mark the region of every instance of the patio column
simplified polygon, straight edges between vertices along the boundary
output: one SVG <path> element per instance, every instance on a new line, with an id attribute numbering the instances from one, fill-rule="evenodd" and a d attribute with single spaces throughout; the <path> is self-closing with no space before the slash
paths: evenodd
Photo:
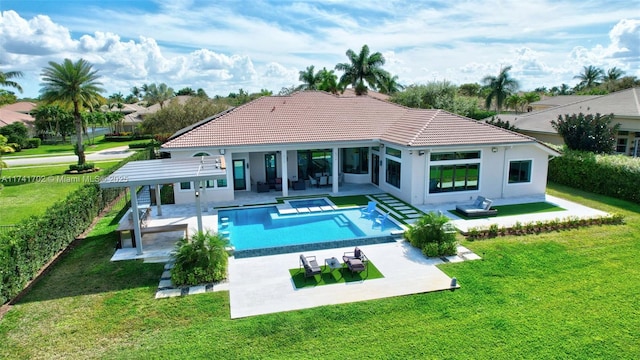
<path id="1" fill-rule="evenodd" d="M 142 238 L 140 226 L 140 222 L 138 208 L 137 196 L 135 186 L 130 186 L 129 190 L 131 202 L 131 210 L 133 225 L 133 235 L 136 240 L 136 251 L 137 255 L 141 255 L 143 252 Z"/>
<path id="2" fill-rule="evenodd" d="M 155 198 L 157 209 L 157 214 L 158 216 L 162 216 L 161 199 L 160 188 L 160 184 L 156 184 L 155 187 Z"/>
<path id="3" fill-rule="evenodd" d="M 287 198 L 288 194 L 288 159 L 287 152 L 288 151 L 285 150 L 281 151 L 281 159 L 282 167 L 281 165 L 282 187 L 282 196 Z"/>
<path id="4" fill-rule="evenodd" d="M 194 182 L 195 186 L 196 211 L 197 219 L 197 224 L 198 232 L 202 232 L 203 230 L 202 217 L 201 197 L 200 191 L 201 181 L 197 181 L 199 182 Z"/>
<path id="5" fill-rule="evenodd" d="M 332 192 L 334 193 L 338 193 L 339 191 L 339 161 L 338 157 L 339 149 L 338 147 L 333 147 L 332 150 Z"/>

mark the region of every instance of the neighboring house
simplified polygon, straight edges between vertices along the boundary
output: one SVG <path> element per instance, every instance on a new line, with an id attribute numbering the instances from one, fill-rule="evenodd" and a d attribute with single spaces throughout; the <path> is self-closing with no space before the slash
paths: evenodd
<path id="1" fill-rule="evenodd" d="M 228 170 L 226 180 L 208 181 L 201 185 L 208 201 L 217 202 L 233 200 L 236 192 L 257 191 L 270 184 L 288 197 L 302 180 L 307 186 L 324 179 L 331 193 L 338 194 L 343 184 L 371 184 L 414 205 L 469 201 L 479 195 L 494 198 L 544 195 L 546 188 L 548 157 L 560 155 L 532 138 L 441 110 L 409 108 L 366 96 L 337 96 L 317 91 L 305 91 L 286 96 L 263 97 L 208 118 L 176 133 L 162 147 L 162 151 L 169 152 L 174 159 L 187 159 L 195 156 L 224 155 Z M 195 201 L 194 183 L 179 183 L 174 186 L 176 203 L 189 203 Z"/>
<path id="2" fill-rule="evenodd" d="M 18 103 L 8 104 L 0 107 L 0 127 L 1 127 L 17 122 L 21 122 L 25 124 L 32 132 L 35 127 L 35 118 L 30 114 L 37 105 L 31 102 L 16 102 Z"/>
<path id="3" fill-rule="evenodd" d="M 161 109 L 160 104 L 155 104 L 148 107 L 144 107 L 136 104 L 134 109 L 136 110 L 126 114 L 124 119 L 122 123 L 123 131 L 128 132 L 135 132 L 137 128 L 142 122 L 147 115 L 155 113 Z M 164 102 L 164 106 L 166 106 L 173 101 L 177 101 L 181 104 L 185 104 L 192 96 L 185 96 L 176 96 Z"/>
<path id="4" fill-rule="evenodd" d="M 562 105 L 552 106 L 544 110 L 518 114 L 501 114 L 497 116 L 504 121 L 508 121 L 519 129 L 518 131 L 541 141 L 557 145 L 563 145 L 564 141 L 551 125 L 551 121 L 557 120 L 561 116 L 582 113 L 586 115 L 599 113 L 603 115 L 614 114 L 612 123 L 621 125 L 616 136 L 616 153 L 634 156 L 640 156 L 640 88 L 636 87 L 600 96 L 569 96 L 570 100 L 576 100 Z M 560 102 L 567 100 L 565 96 L 558 96 Z"/>
<path id="5" fill-rule="evenodd" d="M 562 106 L 581 101 L 588 100 L 599 97 L 598 95 L 561 95 L 557 96 L 550 96 L 538 101 L 529 104 L 533 111 L 545 110 L 553 107 Z"/>

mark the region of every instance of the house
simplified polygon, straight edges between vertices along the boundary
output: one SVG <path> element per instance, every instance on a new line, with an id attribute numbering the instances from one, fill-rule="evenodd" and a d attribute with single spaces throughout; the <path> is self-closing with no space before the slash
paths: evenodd
<path id="1" fill-rule="evenodd" d="M 30 102 L 16 102 L 18 103 L 8 104 L 0 107 L 0 127 L 6 126 L 16 122 L 21 122 L 26 125 L 29 129 L 33 131 L 35 124 L 35 118 L 30 114 L 35 108 L 37 104 Z"/>
<path id="2" fill-rule="evenodd" d="M 559 116 L 569 115 L 581 113 L 585 114 L 594 114 L 598 113 L 602 115 L 613 114 L 613 124 L 619 123 L 621 125 L 616 135 L 616 153 L 634 156 L 640 156 L 640 88 L 636 87 L 600 96 L 572 96 L 567 100 L 574 100 L 567 103 L 564 96 L 555 97 L 563 105 L 550 106 L 542 110 L 519 114 L 500 114 L 499 118 L 512 124 L 518 128 L 521 133 L 535 138 L 541 141 L 557 145 L 563 145 L 564 141 L 552 126 L 551 121 L 557 120 Z"/>
<path id="3" fill-rule="evenodd" d="M 478 195 L 494 198 L 544 195 L 546 187 L 548 157 L 560 155 L 532 138 L 441 110 L 409 108 L 368 96 L 334 95 L 318 91 L 305 91 L 286 96 L 263 97 L 205 119 L 174 134 L 161 148 L 175 159 L 223 155 L 228 170 L 226 178 L 200 184 L 211 202 L 232 201 L 236 193 L 273 188 L 288 197 L 300 183 L 326 185 L 328 191 L 338 195 L 343 184 L 371 184 L 413 205 L 468 201 Z M 176 203 L 195 202 L 195 184 L 187 182 L 174 185 Z"/>
<path id="4" fill-rule="evenodd" d="M 148 107 L 144 107 L 136 104 L 126 104 L 127 109 L 131 109 L 133 111 L 125 111 L 125 116 L 122 122 L 122 131 L 129 132 L 136 132 L 138 126 L 140 126 L 144 119 L 147 115 L 152 114 L 160 110 L 161 108 L 160 104 L 155 104 Z M 176 96 L 164 102 L 164 106 L 174 101 L 178 101 L 179 104 L 184 104 L 193 96 L 180 95 L 182 96 Z"/>

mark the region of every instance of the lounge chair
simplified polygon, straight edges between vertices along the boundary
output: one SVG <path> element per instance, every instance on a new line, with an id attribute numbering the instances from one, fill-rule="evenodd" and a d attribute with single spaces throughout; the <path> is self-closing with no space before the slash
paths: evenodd
<path id="1" fill-rule="evenodd" d="M 343 256 L 343 261 L 352 274 L 361 272 L 366 270 L 366 262 L 368 262 L 367 258 L 361 250 L 357 246 L 353 252 L 345 252 Z"/>
<path id="2" fill-rule="evenodd" d="M 346 252 L 344 253 L 342 258 L 344 263 L 346 263 L 350 260 L 353 259 L 357 259 L 362 261 L 363 262 L 368 261 L 368 260 L 366 256 L 359 247 L 355 247 L 354 251 L 352 252 Z"/>
<path id="3" fill-rule="evenodd" d="M 470 217 L 480 217 L 493 216 L 497 215 L 497 210 L 491 208 L 493 201 L 482 196 L 478 196 L 476 200 L 473 204 L 465 205 L 460 205 L 456 206 L 456 210 L 465 216 Z"/>
<path id="4" fill-rule="evenodd" d="M 361 217 L 370 218 L 376 212 L 376 208 L 377 204 L 375 201 L 369 201 L 367 207 L 365 208 L 361 208 Z"/>
<path id="5" fill-rule="evenodd" d="M 282 178 L 276 178 L 275 181 L 275 190 L 278 191 L 282 191 Z"/>
<path id="6" fill-rule="evenodd" d="M 318 187 L 318 181 L 310 175 L 309 176 L 310 186 L 314 186 Z"/>
<path id="7" fill-rule="evenodd" d="M 327 186 L 329 184 L 328 179 L 330 177 L 326 176 L 320 176 L 319 181 L 318 187 L 319 186 Z"/>
<path id="8" fill-rule="evenodd" d="M 311 256 L 305 257 L 302 253 L 300 256 L 300 268 L 304 267 L 305 273 L 305 280 L 309 277 L 313 277 L 316 275 L 320 275 L 322 272 L 321 268 L 318 264 L 315 256 Z"/>
<path id="9" fill-rule="evenodd" d="M 383 231 L 384 227 L 384 224 L 387 222 L 389 214 L 387 213 L 382 214 L 384 215 L 379 216 L 374 219 L 374 226 L 379 225 Z"/>

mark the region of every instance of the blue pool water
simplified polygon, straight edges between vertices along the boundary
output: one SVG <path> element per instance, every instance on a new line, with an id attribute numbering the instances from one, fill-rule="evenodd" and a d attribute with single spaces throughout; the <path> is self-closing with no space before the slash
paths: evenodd
<path id="1" fill-rule="evenodd" d="M 226 210 L 219 210 L 218 215 L 220 220 L 219 227 L 220 232 L 228 231 L 231 244 L 235 247 L 236 251 L 252 249 L 257 249 L 326 242 L 358 238 L 389 236 L 401 228 L 391 221 L 386 221 L 382 228 L 370 219 L 361 217 L 360 209 L 351 209 L 309 213 L 280 215 L 275 206 L 246 209 Z"/>
<path id="2" fill-rule="evenodd" d="M 309 199 L 305 200 L 293 200 L 289 201 L 289 204 L 294 208 L 303 208 L 316 207 L 327 206 L 330 204 L 324 199 Z"/>

